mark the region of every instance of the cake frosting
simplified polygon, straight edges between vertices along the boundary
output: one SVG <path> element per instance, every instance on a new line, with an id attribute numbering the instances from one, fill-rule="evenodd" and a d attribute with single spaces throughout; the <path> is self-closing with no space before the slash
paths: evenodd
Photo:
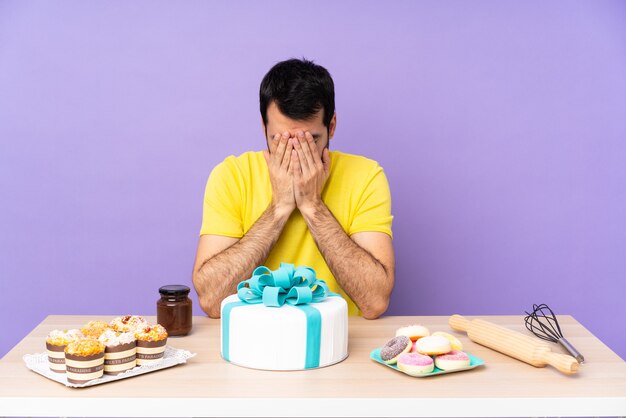
<path id="1" fill-rule="evenodd" d="M 89 321 L 81 330 L 82 335 L 98 338 L 102 333 L 109 329 L 110 329 L 110 325 L 106 322 L 97 320 Z"/>
<path id="2" fill-rule="evenodd" d="M 235 364 L 256 369 L 273 370 L 298 370 L 328 366 L 344 360 L 348 354 L 348 328 L 347 305 L 344 299 L 338 296 L 328 297 L 321 302 L 309 304 L 305 307 L 286 305 L 279 307 L 268 307 L 262 304 L 244 304 L 236 294 L 226 298 L 221 304 L 222 320 L 222 332 L 221 337 L 223 358 Z M 317 348 L 307 350 L 307 312 L 313 308 L 321 314 L 321 331 Z M 310 352 L 316 350 L 320 351 L 318 359 L 310 359 L 316 355 Z M 225 308 L 231 308 L 225 319 Z"/>
<path id="3" fill-rule="evenodd" d="M 104 352 L 104 346 L 101 342 L 94 338 L 90 337 L 80 339 L 76 340 L 67 345 L 65 349 L 65 353 L 77 356 L 89 356 L 100 353 Z"/>
<path id="4" fill-rule="evenodd" d="M 112 320 L 110 324 L 113 330 L 120 332 L 135 332 L 137 329 L 148 326 L 148 322 L 144 318 L 140 316 L 126 315 L 127 316 L 118 317 Z"/>
<path id="5" fill-rule="evenodd" d="M 429 355 L 436 355 L 448 353 L 452 350 L 450 341 L 446 338 L 441 336 L 427 336 L 420 339 L 416 341 L 415 346 L 415 350 L 417 353 Z"/>
<path id="6" fill-rule="evenodd" d="M 135 331 L 134 336 L 137 340 L 148 341 L 160 341 L 166 339 L 168 336 L 168 334 L 164 327 L 158 324 L 150 327 L 150 325 L 139 328 Z"/>
<path id="7" fill-rule="evenodd" d="M 468 355 L 464 352 L 459 350 L 454 350 L 446 354 L 440 355 L 435 357 L 435 364 L 439 369 L 446 370 L 455 370 L 465 368 L 470 366 L 471 360 Z"/>
<path id="8" fill-rule="evenodd" d="M 416 376 L 432 372 L 434 369 L 434 364 L 433 360 L 430 356 L 424 355 L 417 353 L 406 353 L 399 356 L 397 363 L 398 369 L 409 375 Z"/>
<path id="9" fill-rule="evenodd" d="M 135 338 L 133 333 L 129 332 L 117 332 L 110 329 L 101 334 L 98 340 L 107 346 L 107 347 L 127 344 L 135 342 Z"/>
<path id="10" fill-rule="evenodd" d="M 440 331 L 432 333 L 432 336 L 440 336 L 445 338 L 449 340 L 451 345 L 451 349 L 454 350 L 462 350 L 463 346 L 461 342 L 454 336 L 448 333 Z"/>
<path id="11" fill-rule="evenodd" d="M 76 340 L 84 337 L 80 330 L 76 329 L 72 329 L 68 330 L 54 330 L 49 333 L 46 340 L 48 344 L 59 346 L 65 346 L 72 342 Z"/>

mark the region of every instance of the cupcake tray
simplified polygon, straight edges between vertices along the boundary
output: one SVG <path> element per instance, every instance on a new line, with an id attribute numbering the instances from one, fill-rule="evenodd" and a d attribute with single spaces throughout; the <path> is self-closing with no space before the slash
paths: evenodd
<path id="1" fill-rule="evenodd" d="M 411 377 L 429 377 L 431 376 L 445 374 L 469 370 L 485 364 L 484 360 L 481 359 L 467 352 L 464 352 L 469 356 L 470 360 L 470 365 L 466 367 L 454 370 L 449 370 L 445 371 L 435 367 L 433 371 L 429 373 L 426 373 L 415 376 L 406 374 Z M 375 361 L 385 366 L 395 370 L 401 373 L 407 374 L 398 368 L 396 364 L 386 364 L 382 359 L 380 355 L 381 348 L 378 348 L 373 350 L 370 354 L 370 358 Z"/>
<path id="2" fill-rule="evenodd" d="M 197 354 L 188 351 L 166 346 L 162 361 L 156 364 L 138 366 L 119 375 L 109 375 L 105 374 L 100 378 L 95 379 L 83 384 L 74 384 L 68 382 L 65 374 L 52 372 L 49 368 L 47 353 L 27 354 L 23 356 L 26 366 L 31 370 L 49 379 L 73 388 L 80 388 L 92 386 L 128 378 L 186 363 L 188 359 L 193 357 Z"/>

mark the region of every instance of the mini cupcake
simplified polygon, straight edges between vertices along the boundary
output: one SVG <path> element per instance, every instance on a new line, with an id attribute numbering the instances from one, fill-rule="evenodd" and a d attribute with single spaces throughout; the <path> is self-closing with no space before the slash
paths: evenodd
<path id="1" fill-rule="evenodd" d="M 105 322 L 97 320 L 95 320 L 87 323 L 84 328 L 80 329 L 83 335 L 91 337 L 98 338 L 107 330 L 111 328 L 109 324 Z"/>
<path id="2" fill-rule="evenodd" d="M 140 328 L 143 328 L 149 325 L 145 319 L 141 316 L 125 315 L 127 316 L 118 317 L 112 320 L 110 324 L 111 328 L 115 331 L 120 332 L 131 332 L 133 333 Z"/>
<path id="3" fill-rule="evenodd" d="M 86 338 L 77 340 L 68 344 L 65 350 L 66 373 L 68 382 L 76 384 L 82 384 L 95 379 L 102 377 L 104 366 L 104 352 L 105 348 L 104 344 L 91 336 Z"/>
<path id="4" fill-rule="evenodd" d="M 163 326 L 157 324 L 154 326 L 147 326 L 137 330 L 134 335 L 137 340 L 137 365 L 146 365 L 158 363 L 162 360 L 168 335 L 167 332 Z"/>
<path id="5" fill-rule="evenodd" d="M 105 345 L 104 366 L 104 373 L 115 375 L 120 374 L 135 367 L 136 365 L 136 340 L 133 334 L 129 332 L 125 333 L 116 332 L 110 329 L 104 332 L 99 338 L 99 341 Z"/>
<path id="6" fill-rule="evenodd" d="M 72 329 L 70 330 L 54 330 L 49 333 L 46 340 L 46 345 L 48 357 L 48 361 L 51 371 L 58 373 L 65 373 L 65 356 L 64 351 L 66 346 L 70 343 L 78 339 L 84 337 L 78 329 Z"/>

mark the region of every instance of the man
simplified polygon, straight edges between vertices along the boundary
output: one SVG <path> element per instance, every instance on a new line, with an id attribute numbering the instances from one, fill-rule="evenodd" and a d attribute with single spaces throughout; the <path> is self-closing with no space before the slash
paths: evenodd
<path id="1" fill-rule="evenodd" d="M 192 278 L 202 308 L 211 318 L 220 318 L 220 302 L 227 296 L 235 293 L 238 282 L 250 278 L 255 267 L 263 265 L 276 270 L 282 262 L 313 267 L 319 279 L 325 280 L 331 291 L 339 293 L 347 300 L 350 315 L 361 314 L 366 318 L 375 319 L 386 311 L 394 282 L 395 263 L 391 237 L 391 204 L 388 184 L 382 168 L 373 160 L 328 150 L 336 128 L 333 80 L 326 69 L 310 61 L 292 59 L 276 64 L 263 78 L 260 89 L 260 107 L 263 127 L 268 149 L 261 152 L 248 152 L 236 157 L 228 157 L 212 171 L 206 186 L 202 225 Z"/>

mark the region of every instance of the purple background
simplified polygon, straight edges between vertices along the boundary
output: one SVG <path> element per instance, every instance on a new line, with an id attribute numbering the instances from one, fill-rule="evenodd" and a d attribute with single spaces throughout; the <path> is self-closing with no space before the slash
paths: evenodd
<path id="1" fill-rule="evenodd" d="M 281 2 L 29 2 L 0 0 L 0 262 L 2 335 L 0 349 L 2 356 L 48 314 L 154 314 L 160 284 L 189 283 L 200 224 L 204 185 L 211 168 L 228 155 L 263 148 L 257 90 L 263 74 L 278 60 L 306 56 L 329 68 L 336 82 L 338 126 L 331 148 L 376 158 L 385 168 L 392 188 L 397 274 L 389 315 L 521 314 L 535 303 L 548 303 L 559 313 L 573 315 L 621 356 L 626 357 L 624 293 L 626 270 L 626 2 L 371 2 L 367 1 Z M 195 314 L 201 314 L 194 295 Z"/>

